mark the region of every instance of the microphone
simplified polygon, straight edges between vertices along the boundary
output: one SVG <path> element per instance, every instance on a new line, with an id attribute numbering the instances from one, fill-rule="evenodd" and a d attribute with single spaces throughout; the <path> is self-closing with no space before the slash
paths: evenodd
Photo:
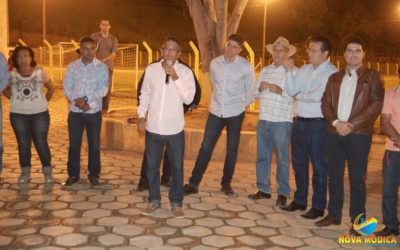
<path id="1" fill-rule="evenodd" d="M 169 84 L 169 76 L 171 75 L 167 74 L 166 73 L 165 84 Z M 166 60 L 166 64 L 169 66 L 173 65 L 172 64 L 172 61 L 170 60 Z"/>

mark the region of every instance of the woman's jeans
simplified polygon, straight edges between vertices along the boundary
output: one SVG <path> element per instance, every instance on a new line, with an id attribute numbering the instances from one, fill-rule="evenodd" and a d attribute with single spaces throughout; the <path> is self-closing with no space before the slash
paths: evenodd
<path id="1" fill-rule="evenodd" d="M 31 167 L 31 145 L 32 139 L 40 159 L 42 166 L 51 166 L 51 155 L 47 140 L 48 131 L 49 131 L 50 120 L 49 111 L 33 114 L 26 114 L 10 113 L 10 121 L 16 137 L 18 143 L 19 155 L 20 167 Z"/>

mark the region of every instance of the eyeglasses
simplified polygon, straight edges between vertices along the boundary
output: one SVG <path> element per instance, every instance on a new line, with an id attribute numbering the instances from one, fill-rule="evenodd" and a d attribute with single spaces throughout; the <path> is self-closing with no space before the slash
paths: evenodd
<path id="1" fill-rule="evenodd" d="M 307 49 L 307 53 L 314 53 L 323 52 L 321 50 L 311 49 Z"/>

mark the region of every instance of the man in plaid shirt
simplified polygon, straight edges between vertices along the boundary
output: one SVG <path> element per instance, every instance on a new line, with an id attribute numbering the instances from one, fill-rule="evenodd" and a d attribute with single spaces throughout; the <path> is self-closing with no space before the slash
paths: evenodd
<path id="1" fill-rule="evenodd" d="M 255 98 L 260 100 L 259 120 L 257 127 L 257 158 L 256 167 L 258 192 L 248 196 L 251 199 L 267 199 L 271 198 L 270 180 L 270 168 L 273 148 L 275 148 L 277 161 L 277 170 L 276 179 L 279 185 L 277 192 L 278 196 L 276 203 L 277 206 L 284 206 L 290 191 L 289 180 L 289 146 L 292 128 L 293 108 L 294 99 L 287 94 L 285 86 L 286 76 L 286 70 L 283 64 L 296 52 L 296 47 L 290 44 L 286 38 L 279 37 L 273 44 L 266 45 L 267 51 L 272 54 L 274 61 L 271 65 L 264 68 L 261 72 L 255 86 Z M 295 68 L 294 73 L 298 70 Z"/>

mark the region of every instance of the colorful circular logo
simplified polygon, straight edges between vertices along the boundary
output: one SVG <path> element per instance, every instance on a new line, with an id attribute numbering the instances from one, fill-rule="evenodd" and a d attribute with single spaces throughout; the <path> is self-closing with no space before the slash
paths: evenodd
<path id="1" fill-rule="evenodd" d="M 377 219 L 373 217 L 371 218 L 364 219 L 364 217 L 361 217 L 366 213 L 361 213 L 356 217 L 354 222 L 353 225 L 354 230 L 356 230 L 359 234 L 364 235 L 368 235 L 373 233 L 376 228 L 377 224 Z"/>

